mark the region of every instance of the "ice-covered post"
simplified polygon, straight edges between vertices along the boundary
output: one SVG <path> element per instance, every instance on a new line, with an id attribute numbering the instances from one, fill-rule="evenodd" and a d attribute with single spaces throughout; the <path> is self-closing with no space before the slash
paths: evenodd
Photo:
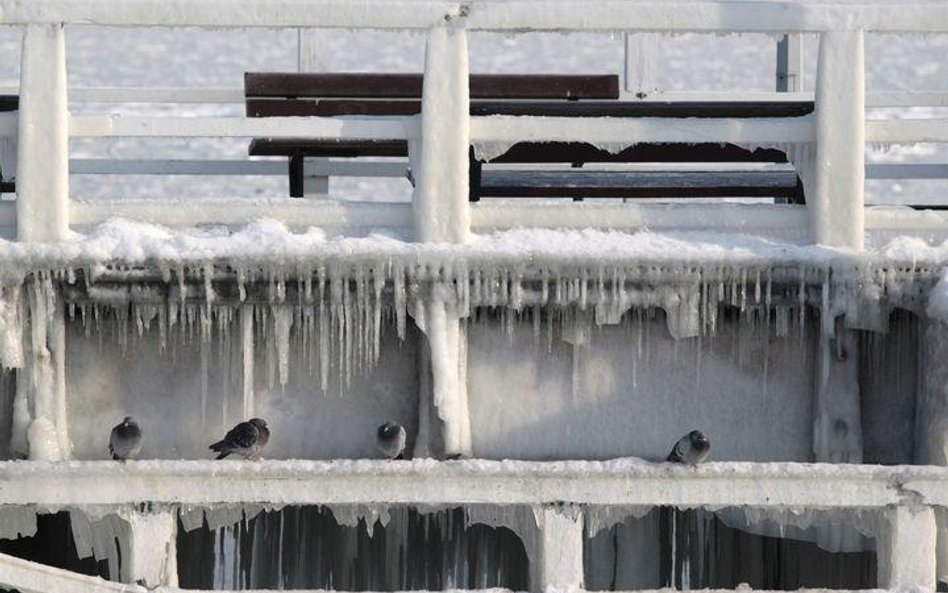
<path id="1" fill-rule="evenodd" d="M 421 118 L 421 139 L 411 141 L 411 159 L 416 183 L 413 199 L 415 239 L 420 242 L 465 243 L 470 231 L 468 160 L 470 140 L 468 51 L 466 29 L 454 24 L 449 16 L 446 25 L 432 28 L 427 35 Z M 423 298 L 422 309 L 414 318 L 428 339 L 432 377 L 430 394 L 422 392 L 419 397 L 431 399 L 443 424 L 443 449 L 445 455 L 471 455 L 471 436 L 466 384 L 465 336 L 460 323 L 461 314 L 453 288 L 432 278 L 430 288 Z M 426 405 L 418 407 L 424 413 Z"/>
<path id="2" fill-rule="evenodd" d="M 948 466 L 948 368 L 944 363 L 948 354 L 948 324 L 936 318 L 930 317 L 920 321 L 921 325 L 920 355 L 921 359 L 920 387 L 918 391 L 915 430 L 914 464 Z M 941 579 L 948 579 L 948 520 L 943 520 L 940 525 L 937 550 L 937 568 Z M 943 511 L 943 517 L 948 516 L 948 511 Z"/>
<path id="3" fill-rule="evenodd" d="M 584 588 L 583 545 L 583 514 L 580 506 L 567 504 L 551 504 L 543 506 L 536 510 L 539 531 L 534 559 L 534 581 L 531 588 L 536 591 L 542 591 L 550 588 L 575 590 Z"/>
<path id="4" fill-rule="evenodd" d="M 122 518 L 129 524 L 129 540 L 127 550 L 127 562 L 123 563 L 121 577 L 124 582 L 141 584 L 149 588 L 164 586 L 176 587 L 178 583 L 176 551 L 177 514 L 169 509 L 151 512 L 129 511 L 121 513 Z"/>
<path id="5" fill-rule="evenodd" d="M 864 179 L 865 111 L 864 36 L 862 29 L 825 31 L 821 34 L 816 85 L 816 153 L 814 191 L 806 197 L 813 239 L 818 244 L 862 250 L 864 246 Z"/>
<path id="6" fill-rule="evenodd" d="M 416 241 L 462 243 L 467 240 L 470 228 L 468 180 L 470 134 L 469 129 L 469 84 L 467 38 L 465 28 L 451 26 L 439 26 L 428 31 L 422 99 L 420 157 L 414 160 L 421 170 L 414 172 L 416 184 L 413 196 Z"/>
<path id="7" fill-rule="evenodd" d="M 936 568 L 935 564 L 936 550 L 936 524 L 934 510 L 930 507 L 897 506 L 885 510 L 881 529 L 877 539 L 877 562 L 878 587 L 891 590 L 925 589 L 933 591 L 936 585 Z"/>
<path id="8" fill-rule="evenodd" d="M 817 462 L 846 463 L 860 463 L 862 459 L 863 444 L 860 402 L 858 341 L 852 330 L 846 328 L 843 316 L 835 317 L 824 297 L 819 351 L 815 371 L 817 375 L 814 412 L 814 455 Z M 824 291 L 830 290 L 828 281 L 823 287 Z"/>
<path id="9" fill-rule="evenodd" d="M 68 157 L 68 133 L 69 121 L 64 33 L 62 25 L 28 25 L 24 33 L 22 45 L 18 129 L 17 183 L 17 235 L 21 241 L 58 241 L 66 238 L 69 224 L 68 183 L 69 168 Z"/>

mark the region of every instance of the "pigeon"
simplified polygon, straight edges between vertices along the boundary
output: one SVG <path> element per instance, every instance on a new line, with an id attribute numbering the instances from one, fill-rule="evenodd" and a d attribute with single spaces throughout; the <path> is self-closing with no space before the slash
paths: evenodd
<path id="1" fill-rule="evenodd" d="M 109 451 L 112 459 L 124 462 L 138 455 L 142 447 L 142 432 L 139 426 L 131 416 L 126 416 L 123 421 L 112 429 L 109 442 Z"/>
<path id="2" fill-rule="evenodd" d="M 706 435 L 699 430 L 693 430 L 678 440 L 669 454 L 666 460 L 672 462 L 687 464 L 694 466 L 704 461 L 710 455 L 710 442 Z"/>
<path id="3" fill-rule="evenodd" d="M 385 456 L 388 460 L 401 459 L 406 443 L 406 432 L 403 426 L 396 422 L 390 420 L 378 427 L 377 432 L 377 445 L 379 449 Z"/>
<path id="4" fill-rule="evenodd" d="M 254 418 L 238 424 L 226 434 L 224 439 L 209 446 L 209 448 L 219 454 L 216 459 L 222 459 L 231 454 L 236 454 L 246 459 L 259 459 L 259 453 L 269 440 L 270 433 L 265 420 L 258 418 Z"/>

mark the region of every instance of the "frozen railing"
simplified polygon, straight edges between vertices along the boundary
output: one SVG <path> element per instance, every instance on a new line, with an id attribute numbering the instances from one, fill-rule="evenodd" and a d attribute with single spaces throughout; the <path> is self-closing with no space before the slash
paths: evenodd
<path id="1" fill-rule="evenodd" d="M 149 585 L 176 585 L 174 538 L 179 511 L 227 505 L 264 504 L 271 508 L 292 505 L 361 505 L 365 508 L 382 508 L 392 505 L 489 505 L 532 508 L 537 534 L 526 543 L 533 565 L 533 588 L 583 588 L 584 513 L 580 510 L 667 505 L 688 508 L 742 507 L 756 510 L 778 522 L 783 511 L 789 517 L 807 510 L 855 510 L 859 529 L 876 538 L 879 587 L 892 590 L 919 587 L 934 589 L 938 514 L 948 506 L 948 468 L 776 463 L 712 463 L 695 468 L 653 464 L 632 458 L 602 462 L 532 462 L 469 460 L 449 462 L 426 460 L 398 463 L 379 461 L 291 461 L 241 462 L 179 461 L 34 463 L 0 462 L 0 505 L 29 505 L 32 510 L 76 508 L 102 517 L 113 512 L 129 524 L 130 582 L 142 580 Z M 31 591 L 28 564 L 0 557 L 0 584 Z"/>
<path id="2" fill-rule="evenodd" d="M 20 240 L 54 241 L 64 238 L 70 225 L 91 224 L 117 214 L 168 224 L 182 224 L 183 215 L 159 204 L 69 202 L 69 138 L 145 137 L 306 137 L 330 139 L 409 139 L 417 183 L 412 204 L 380 207 L 312 202 L 303 206 L 279 200 L 236 210 L 229 204 L 204 204 L 191 210 L 192 222 L 242 222 L 265 213 L 269 217 L 300 223 L 344 228 L 357 219 L 361 226 L 408 226 L 420 241 L 463 241 L 472 228 L 531 225 L 552 226 L 579 219 L 618 227 L 641 225 L 648 206 L 628 206 L 626 215 L 608 209 L 590 217 L 591 209 L 569 204 L 538 220 L 536 208 L 467 204 L 467 149 L 470 144 L 496 147 L 520 141 L 572 140 L 612 146 L 646 142 L 727 142 L 742 145 L 815 146 L 816 150 L 800 150 L 794 158 L 807 186 L 807 217 L 786 217 L 786 207 L 755 214 L 767 225 L 807 231 L 815 242 L 861 249 L 865 230 L 888 226 L 884 215 L 864 212 L 864 145 L 948 141 L 948 119 L 902 120 L 865 120 L 864 45 L 865 33 L 945 33 L 948 29 L 948 9 L 943 3 L 923 0 L 897 6 L 874 1 L 842 5 L 826 2 L 791 4 L 763 2 L 561 2 L 553 12 L 531 0 L 496 3 L 426 1 L 402 2 L 317 0 L 267 3 L 266 14 L 249 0 L 223 5 L 207 0 L 191 3 L 40 0 L 26 4 L 8 0 L 2 3 L 2 23 L 24 26 L 19 115 L 5 117 L 0 130 L 18 135 L 16 207 L 2 218 L 17 225 Z M 160 117 L 71 115 L 68 110 L 63 26 L 75 23 L 124 26 L 273 27 L 330 27 L 428 30 L 428 42 L 422 115 L 408 118 L 326 118 Z M 789 120 L 739 118 L 678 121 L 659 118 L 619 120 L 542 117 L 469 117 L 467 110 L 467 31 L 553 30 L 561 31 L 754 32 L 815 32 L 821 35 L 815 115 Z M 75 96 L 87 100 L 235 100 L 234 89 L 181 90 L 177 89 L 86 89 Z M 878 104 L 942 105 L 945 98 L 937 93 L 889 93 Z M 917 216 L 904 230 L 942 225 L 941 216 Z M 940 175 L 941 169 L 926 168 L 923 175 Z M 94 165 L 76 163 L 77 170 Z M 655 229 L 660 221 L 646 220 Z"/>

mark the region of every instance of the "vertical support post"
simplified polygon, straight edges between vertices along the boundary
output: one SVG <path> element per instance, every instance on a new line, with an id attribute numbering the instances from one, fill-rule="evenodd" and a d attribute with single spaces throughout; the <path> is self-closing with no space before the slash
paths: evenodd
<path id="1" fill-rule="evenodd" d="M 23 241 L 58 241 L 66 238 L 69 224 L 68 183 L 69 168 L 68 159 L 69 122 L 64 33 L 62 25 L 28 25 L 25 30 L 22 44 L 18 130 L 17 182 L 17 237 Z"/>
<path id="2" fill-rule="evenodd" d="M 298 30 L 298 71 L 302 73 L 307 72 L 327 72 L 329 60 L 326 51 L 325 40 L 320 40 L 320 30 L 304 28 Z M 321 175 L 312 169 L 318 166 L 317 163 L 327 163 L 329 158 L 304 157 L 300 155 L 300 160 L 302 184 L 301 191 L 296 197 L 313 198 L 329 198 L 329 176 L 325 174 Z"/>
<path id="3" fill-rule="evenodd" d="M 814 414 L 814 454 L 816 462 L 847 463 L 861 463 L 863 450 L 859 384 L 858 344 L 854 333 L 843 326 L 844 316 L 824 318 L 821 329 L 820 348 L 816 370 L 816 382 Z M 830 316 L 828 297 L 824 297 L 825 306 L 820 315 Z M 824 283 L 823 291 L 830 290 L 828 283 Z"/>
<path id="4" fill-rule="evenodd" d="M 176 587 L 178 583 L 176 552 L 177 514 L 170 509 L 150 512 L 131 511 L 122 513 L 122 518 L 129 524 L 128 561 L 121 566 L 121 580 L 127 583 L 137 583 L 149 588 L 164 586 Z"/>
<path id="5" fill-rule="evenodd" d="M 928 318 L 920 321 L 921 327 L 920 353 L 921 361 L 920 385 L 918 391 L 915 420 L 914 463 L 921 465 L 931 465 L 948 466 L 948 368 L 944 364 L 945 357 L 948 356 L 948 324 L 936 319 Z M 937 567 L 940 580 L 948 581 L 948 511 L 942 510 L 941 520 L 938 525 Z"/>
<path id="6" fill-rule="evenodd" d="M 936 524 L 934 510 L 930 507 L 919 507 L 900 506 L 888 508 L 884 512 L 884 521 L 877 540 L 878 574 L 878 587 L 891 590 L 923 589 L 933 591 L 936 585 Z"/>
<path id="7" fill-rule="evenodd" d="M 253 305 L 241 305 L 239 312 L 241 333 L 243 406 L 242 404 L 243 419 L 248 419 L 254 417 L 254 350 L 253 327 Z"/>
<path id="8" fill-rule="evenodd" d="M 864 36 L 862 29 L 825 31 L 821 34 L 816 87 L 816 136 L 815 191 L 806 200 L 814 242 L 820 244 L 862 251 L 864 247 L 864 189 L 865 101 Z"/>
<path id="9" fill-rule="evenodd" d="M 563 504 L 549 504 L 536 509 L 539 531 L 534 564 L 532 590 L 543 591 L 551 588 L 567 590 L 580 590 L 584 588 L 583 545 L 583 514 L 579 505 Z"/>
<path id="10" fill-rule="evenodd" d="M 659 44 L 659 34 L 653 33 L 638 32 L 625 34 L 624 73 L 624 83 L 625 91 L 636 98 L 645 99 L 650 94 L 657 90 L 654 77 L 656 58 L 656 51 Z"/>
<path id="11" fill-rule="evenodd" d="M 429 30 L 427 37 L 421 120 L 421 148 L 420 168 L 414 175 L 416 182 L 413 199 L 416 240 L 424 242 L 466 243 L 470 230 L 468 153 L 470 142 L 468 51 L 466 30 L 460 27 L 440 26 Z"/>
<path id="12" fill-rule="evenodd" d="M 777 44 L 776 57 L 776 92 L 803 92 L 803 42 L 801 33 L 791 33 L 783 36 Z"/>
<path id="13" fill-rule="evenodd" d="M 64 353 L 64 344 L 58 344 L 56 338 L 61 336 L 55 326 L 64 322 L 58 318 L 63 311 L 57 309 L 54 290 L 48 276 L 36 274 L 29 284 L 29 299 L 30 321 L 29 336 L 30 344 L 29 355 L 26 361 L 28 376 L 24 378 L 28 382 L 27 389 L 32 405 L 32 415 L 27 432 L 30 459 L 56 461 L 66 458 L 68 451 L 63 450 L 61 444 L 65 439 L 65 426 L 59 426 L 58 420 L 65 417 L 65 393 L 58 394 L 57 389 L 60 384 L 64 388 L 64 382 L 58 371 L 59 364 L 50 346 Z M 60 404 L 64 407 L 59 411 Z"/>

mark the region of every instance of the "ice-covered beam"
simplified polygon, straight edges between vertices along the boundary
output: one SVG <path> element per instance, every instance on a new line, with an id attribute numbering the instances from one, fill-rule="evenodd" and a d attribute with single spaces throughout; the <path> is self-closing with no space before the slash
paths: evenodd
<path id="1" fill-rule="evenodd" d="M 18 128 L 17 175 L 17 237 L 24 241 L 58 241 L 66 238 L 69 228 L 69 171 L 68 166 L 69 134 L 69 122 L 64 32 L 62 25 L 33 25 L 25 29 L 22 42 Z"/>
<path id="2" fill-rule="evenodd" d="M 534 571 L 532 589 L 536 591 L 545 591 L 551 588 L 571 590 L 584 588 L 583 543 L 583 512 L 578 506 L 567 504 L 547 504 L 536 510 L 539 530 L 537 541 L 537 549 L 533 556 L 533 567 Z"/>
<path id="3" fill-rule="evenodd" d="M 147 588 L 140 586 L 107 581 L 99 577 L 95 577 L 18 558 L 5 554 L 0 554 L 0 584 L 23 593 L 147 593 Z"/>
<path id="4" fill-rule="evenodd" d="M 895 4 L 872 1 L 848 3 L 844 6 L 828 1 L 799 4 L 759 1 L 728 3 L 701 1 L 682 3 L 657 0 L 629 3 L 622 0 L 571 0 L 557 3 L 557 10 L 549 10 L 549 4 L 543 0 L 517 0 L 500 3 L 464 2 L 436 0 L 307 0 L 275 0 L 262 8 L 256 0 L 141 0 L 131 3 L 124 0 L 1 0 L 0 5 L 0 22 L 11 24 L 38 22 L 114 25 L 202 26 L 211 27 L 332 27 L 353 28 L 426 29 L 448 18 L 463 18 L 470 29 L 518 31 L 527 30 L 635 30 L 768 32 L 782 34 L 788 31 L 823 31 L 843 22 L 869 30 L 894 32 L 919 31 L 948 32 L 948 7 L 938 0 L 924 0 Z"/>
<path id="5" fill-rule="evenodd" d="M 860 29 L 827 31 L 821 34 L 816 83 L 816 156 L 814 164 L 813 190 L 807 194 L 807 207 L 810 217 L 813 240 L 818 244 L 862 250 L 864 246 L 865 122 L 864 32 Z"/>
<path id="6" fill-rule="evenodd" d="M 877 566 L 878 584 L 881 588 L 906 590 L 913 589 L 935 590 L 936 530 L 934 510 L 929 507 L 900 506 L 886 510 L 883 517 L 883 524 L 877 537 L 877 548 L 878 562 Z"/>
<path id="7" fill-rule="evenodd" d="M 603 462 L 542 462 L 477 460 L 442 462 L 427 459 L 395 463 L 371 460 L 299 461 L 132 461 L 122 464 L 104 461 L 40 462 L 0 462 L 0 504 L 71 505 L 123 505 L 146 501 L 174 504 L 211 505 L 222 503 L 325 504 L 343 503 L 358 504 L 540 504 L 560 502 L 611 505 L 643 505 L 801 507 L 819 508 L 878 507 L 903 504 L 948 506 L 948 468 L 921 466 L 874 466 L 780 463 L 709 463 L 693 468 L 647 463 L 636 458 Z"/>
<path id="8" fill-rule="evenodd" d="M 461 243 L 466 242 L 470 228 L 470 217 L 468 197 L 469 106 L 469 87 L 467 37 L 465 29 L 446 26 L 433 28 L 428 32 L 422 100 L 420 158 L 413 159 L 421 168 L 414 172 L 416 183 L 413 199 L 415 218 L 415 236 L 417 241 Z"/>

